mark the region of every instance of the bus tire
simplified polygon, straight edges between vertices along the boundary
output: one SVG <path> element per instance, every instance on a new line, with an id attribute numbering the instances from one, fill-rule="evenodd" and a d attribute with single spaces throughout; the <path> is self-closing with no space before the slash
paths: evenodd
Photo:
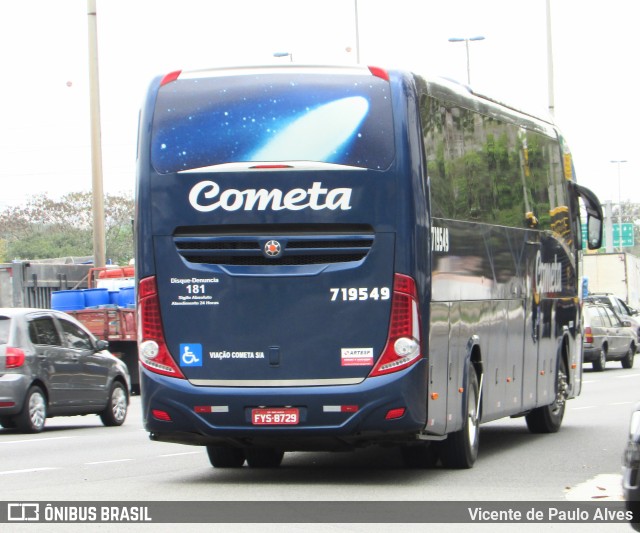
<path id="1" fill-rule="evenodd" d="M 206 445 L 207 452 L 211 465 L 216 468 L 237 468 L 242 467 L 245 461 L 245 455 L 243 449 L 228 446 L 216 445 Z"/>
<path id="2" fill-rule="evenodd" d="M 467 378 L 465 419 L 462 428 L 458 431 L 450 434 L 446 440 L 440 443 L 441 449 L 441 458 L 444 465 L 448 468 L 465 469 L 473 466 L 477 458 L 479 446 L 479 420 L 478 399 L 480 394 L 477 374 L 471 365 L 469 369 Z"/>
<path id="3" fill-rule="evenodd" d="M 636 500 L 625 500 L 625 509 L 633 515 L 629 519 L 630 526 L 633 530 L 640 532 L 640 501 Z"/>
<path id="4" fill-rule="evenodd" d="M 559 356 L 558 367 L 556 374 L 555 393 L 555 398 L 552 404 L 536 408 L 526 415 L 525 418 L 529 431 L 536 434 L 543 433 L 555 433 L 560 429 L 564 415 L 568 393 L 568 384 L 567 371 L 564 357 Z"/>
<path id="5" fill-rule="evenodd" d="M 275 468 L 280 466 L 284 456 L 284 451 L 272 448 L 247 448 L 245 451 L 246 459 L 249 466 L 253 468 Z"/>
<path id="6" fill-rule="evenodd" d="M 427 469 L 434 468 L 437 464 L 439 457 L 437 448 L 434 444 L 426 442 L 414 445 L 405 445 L 400 448 L 403 463 L 406 468 L 417 469 Z"/>
<path id="7" fill-rule="evenodd" d="M 8 416 L 2 416 L 4 417 L 0 417 L 0 426 L 6 429 L 15 429 L 16 425 L 15 421 L 12 417 Z"/>

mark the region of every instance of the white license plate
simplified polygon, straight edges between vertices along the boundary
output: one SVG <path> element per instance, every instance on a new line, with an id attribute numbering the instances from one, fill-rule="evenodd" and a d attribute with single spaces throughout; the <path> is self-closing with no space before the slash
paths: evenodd
<path id="1" fill-rule="evenodd" d="M 299 422 L 299 410 L 296 408 L 271 408 L 267 409 L 252 409 L 252 425 L 297 425 Z"/>

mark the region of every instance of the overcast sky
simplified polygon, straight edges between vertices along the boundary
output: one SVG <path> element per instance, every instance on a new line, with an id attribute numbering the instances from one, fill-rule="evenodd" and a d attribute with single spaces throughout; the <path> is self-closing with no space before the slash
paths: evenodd
<path id="1" fill-rule="evenodd" d="M 355 0 L 97 0 L 104 187 L 110 193 L 134 190 L 137 114 L 149 82 L 154 76 L 179 69 L 288 62 L 290 57 L 273 58 L 274 51 L 291 53 L 295 63 L 352 64 L 356 63 Z M 91 189 L 91 175 L 86 0 L 0 0 L 0 53 L 2 109 L 0 116 L 0 206 L 19 203 L 38 193 L 58 194 Z M 593 189 L 601 200 L 640 202 L 639 111 L 636 94 L 639 77 L 637 25 L 640 18 L 640 3 L 633 0 L 551 0 L 555 83 L 555 117 L 572 149 L 579 182 Z M 484 40 L 470 43 L 471 84 L 475 89 L 534 112 L 547 112 L 546 0 L 358 0 L 360 63 L 390 68 L 402 68 L 467 81 L 465 43 L 449 43 L 448 37 L 485 36 Z M 611 160 L 628 160 L 620 166 L 620 182 L 617 167 Z"/>

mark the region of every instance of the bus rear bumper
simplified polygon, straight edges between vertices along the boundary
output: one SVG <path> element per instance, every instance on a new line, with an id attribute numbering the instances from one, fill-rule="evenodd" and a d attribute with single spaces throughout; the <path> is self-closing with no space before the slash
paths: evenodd
<path id="1" fill-rule="evenodd" d="M 398 444 L 412 440 L 426 425 L 426 362 L 422 361 L 412 367 L 395 374 L 366 379 L 358 385 L 284 388 L 208 387 L 195 386 L 186 381 L 158 375 L 141 369 L 143 420 L 152 440 L 197 445 L 223 444 L 242 447 L 263 446 L 276 447 L 285 451 L 351 449 L 372 444 Z M 297 423 L 291 424 L 255 425 L 252 419 L 252 411 L 257 408 L 279 409 L 283 408 L 296 409 Z"/>

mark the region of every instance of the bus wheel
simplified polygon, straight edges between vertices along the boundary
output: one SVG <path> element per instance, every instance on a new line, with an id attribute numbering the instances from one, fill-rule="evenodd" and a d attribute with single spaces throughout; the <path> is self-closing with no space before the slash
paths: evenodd
<path id="1" fill-rule="evenodd" d="M 274 468 L 280 466 L 284 456 L 284 451 L 272 448 L 246 448 L 245 453 L 248 465 L 253 468 Z"/>
<path id="2" fill-rule="evenodd" d="M 245 455 L 243 449 L 226 446 L 213 445 L 209 445 L 206 447 L 210 462 L 214 468 L 237 468 L 242 467 L 245 461 Z"/>
<path id="3" fill-rule="evenodd" d="M 404 466 L 408 468 L 424 469 L 435 468 L 439 458 L 437 447 L 431 443 L 420 443 L 422 444 L 400 446 L 402 447 L 400 449 Z"/>
<path id="4" fill-rule="evenodd" d="M 0 417 L 0 426 L 7 429 L 15 429 L 16 425 L 15 421 L 12 417 L 8 416 L 2 416 L 4 417 Z"/>
<path id="5" fill-rule="evenodd" d="M 467 379 L 466 412 L 466 416 L 462 429 L 454 433 L 450 434 L 446 440 L 440 443 L 441 451 L 441 457 L 444 465 L 449 468 L 471 468 L 474 464 L 477 458 L 479 446 L 479 415 L 478 400 L 480 394 L 478 380 L 476 373 L 470 366 Z"/>
<path id="6" fill-rule="evenodd" d="M 568 393 L 568 382 L 566 365 L 563 357 L 559 356 L 558 369 L 556 373 L 556 381 L 555 388 L 556 394 L 554 402 L 549 405 L 536 408 L 531 411 L 525 418 L 528 428 L 531 433 L 554 433 L 559 430 L 563 419 Z"/>

